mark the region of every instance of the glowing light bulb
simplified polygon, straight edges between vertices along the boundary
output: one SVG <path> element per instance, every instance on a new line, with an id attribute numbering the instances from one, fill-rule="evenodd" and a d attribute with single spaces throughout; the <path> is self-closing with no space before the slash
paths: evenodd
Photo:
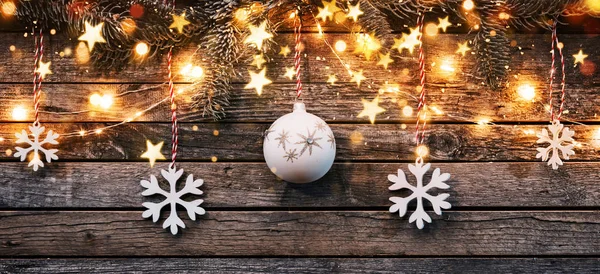
<path id="1" fill-rule="evenodd" d="M 413 108 L 409 106 L 404 106 L 402 110 L 402 112 L 404 116 L 408 117 L 412 116 L 413 112 Z"/>
<path id="2" fill-rule="evenodd" d="M 336 51 L 341 52 L 345 51 L 347 47 L 347 45 L 344 41 L 340 40 L 335 43 L 335 47 Z"/>
<path id="3" fill-rule="evenodd" d="M 79 133 L 79 135 L 83 137 L 84 136 L 86 132 L 83 130 L 81 130 L 77 133 Z"/>
<path id="4" fill-rule="evenodd" d="M 420 157 L 425 157 L 429 155 L 429 148 L 425 145 L 419 145 L 416 149 L 415 151 L 417 156 Z"/>
<path id="5" fill-rule="evenodd" d="M 465 0 L 463 3 L 463 8 L 468 11 L 472 10 L 474 7 L 474 2 L 471 0 Z"/>
<path id="6" fill-rule="evenodd" d="M 433 23 L 428 23 L 430 24 L 427 24 L 424 31 L 426 35 L 431 36 L 435 36 L 438 34 L 439 30 L 438 25 Z"/>
<path id="7" fill-rule="evenodd" d="M 203 70 L 202 68 L 198 66 L 194 66 L 190 73 L 193 78 L 199 78 L 203 76 Z"/>
<path id="8" fill-rule="evenodd" d="M 528 101 L 532 101 L 535 97 L 536 96 L 535 89 L 534 87 L 528 84 L 524 84 L 520 86 L 519 86 L 517 90 L 517 93 L 521 99 Z"/>
<path id="9" fill-rule="evenodd" d="M 452 60 L 446 59 L 447 60 L 443 60 L 440 66 L 440 68 L 443 72 L 448 73 L 450 73 L 455 72 L 455 68 L 452 65 Z"/>
<path id="10" fill-rule="evenodd" d="M 185 76 L 189 74 L 192 70 L 193 66 L 192 64 L 187 64 L 187 65 L 183 67 L 180 71 L 180 74 Z"/>
<path id="11" fill-rule="evenodd" d="M 486 125 L 490 123 L 491 121 L 489 119 L 485 118 L 480 118 L 477 122 L 478 125 Z"/>
<path id="12" fill-rule="evenodd" d="M 3 3 L 1 9 L 3 14 L 6 16 L 14 15 L 16 11 L 16 7 L 14 3 L 10 1 L 7 1 Z"/>
<path id="13" fill-rule="evenodd" d="M 600 13 L 600 1 L 594 0 L 585 0 L 585 5 L 589 8 L 594 12 L 596 13 Z"/>
<path id="14" fill-rule="evenodd" d="M 97 93 L 95 93 L 90 96 L 90 104 L 95 105 L 93 106 L 98 106 L 100 105 L 102 100 L 102 96 Z"/>
<path id="15" fill-rule="evenodd" d="M 145 56 L 149 52 L 149 48 L 148 44 L 147 44 L 143 42 L 139 42 L 135 47 L 135 51 L 137 55 L 141 56 Z"/>
<path id="16" fill-rule="evenodd" d="M 12 119 L 16 121 L 22 121 L 27 119 L 27 110 L 21 106 L 18 106 L 14 108 L 12 112 Z"/>
<path id="17" fill-rule="evenodd" d="M 101 97 L 100 103 L 100 107 L 101 107 L 104 109 L 109 109 L 113 104 L 114 100 L 112 96 L 110 95 L 105 94 L 105 95 Z"/>

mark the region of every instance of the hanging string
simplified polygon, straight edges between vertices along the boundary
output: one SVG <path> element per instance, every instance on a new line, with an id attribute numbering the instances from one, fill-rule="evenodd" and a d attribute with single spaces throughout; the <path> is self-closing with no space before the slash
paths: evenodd
<path id="1" fill-rule="evenodd" d="M 175 95 L 173 79 L 172 67 L 173 47 L 170 47 L 168 54 L 168 63 L 167 70 L 168 68 L 169 88 L 169 93 L 171 113 L 172 131 L 172 137 L 171 144 L 172 142 L 171 157 L 171 161 L 170 168 L 175 168 L 176 161 L 178 148 L 178 129 L 177 110 L 177 106 L 175 100 Z M 173 10 L 175 9 L 175 0 L 173 0 L 171 3 Z M 164 5 L 169 5 L 168 0 L 164 0 Z"/>
<path id="2" fill-rule="evenodd" d="M 300 98 L 302 94 L 302 88 L 303 88 L 301 80 L 301 33 L 302 23 L 299 11 L 297 11 L 294 22 L 295 26 L 294 30 L 295 38 L 295 60 L 296 86 L 296 99 Z"/>
<path id="3" fill-rule="evenodd" d="M 550 74 L 549 95 L 549 105 L 551 116 L 552 121 L 560 121 L 564 108 L 566 79 L 565 64 L 563 52 L 561 47 L 559 41 L 557 34 L 557 24 L 558 20 L 555 18 L 552 28 L 552 52 L 551 50 L 552 57 L 552 61 Z M 553 100 L 553 90 L 554 76 L 556 72 L 555 61 L 556 58 L 555 53 L 555 48 L 559 49 L 558 50 L 561 61 L 562 78 L 561 83 L 561 96 L 559 110 L 557 115 L 554 111 Z"/>
<path id="4" fill-rule="evenodd" d="M 424 13 L 420 13 L 417 22 L 417 27 L 419 30 L 420 35 L 419 36 L 419 73 L 420 87 L 421 89 L 419 99 L 418 109 L 417 113 L 416 130 L 415 139 L 417 147 L 423 143 L 424 139 L 426 123 L 426 113 L 425 109 L 426 105 L 425 95 L 426 97 L 425 78 L 425 59 L 423 45 L 422 41 L 423 35 Z"/>
<path id="5" fill-rule="evenodd" d="M 34 125 L 39 125 L 39 108 L 43 78 L 38 71 L 39 64 L 43 58 L 44 52 L 44 48 L 43 33 L 41 28 L 37 37 L 34 30 L 35 49 L 34 68 L 33 91 L 33 96 L 35 115 Z"/>

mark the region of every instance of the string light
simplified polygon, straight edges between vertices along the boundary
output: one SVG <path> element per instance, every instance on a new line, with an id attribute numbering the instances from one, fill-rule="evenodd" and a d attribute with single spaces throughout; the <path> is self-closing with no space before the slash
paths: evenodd
<path id="1" fill-rule="evenodd" d="M 535 88 L 529 84 L 521 84 L 517 89 L 517 93 L 521 99 L 527 101 L 531 101 L 535 98 L 536 94 L 535 92 Z"/>
<path id="2" fill-rule="evenodd" d="M 440 68 L 445 74 L 449 74 L 455 72 L 455 68 L 452 66 L 453 62 L 452 60 L 448 59 L 444 59 L 441 64 L 440 67 Z"/>
<path id="3" fill-rule="evenodd" d="M 487 118 L 479 118 L 477 122 L 478 125 L 486 125 L 490 124 L 491 121 Z"/>
<path id="4" fill-rule="evenodd" d="M 465 0 L 463 3 L 463 8 L 468 11 L 471 11 L 474 7 L 475 6 L 473 1 L 471 0 Z"/>
<path id="5" fill-rule="evenodd" d="M 423 158 L 429 155 L 429 149 L 426 145 L 422 144 L 416 148 L 415 152 L 417 156 Z"/>
<path id="6" fill-rule="evenodd" d="M 12 119 L 16 121 L 23 121 L 27 119 L 27 111 L 24 107 L 20 106 L 18 106 L 14 108 L 12 112 Z"/>
<path id="7" fill-rule="evenodd" d="M 335 49 L 339 52 L 343 52 L 347 49 L 347 45 L 345 41 L 340 40 L 338 41 L 334 44 Z"/>
<path id="8" fill-rule="evenodd" d="M 135 51 L 138 56 L 145 56 L 149 51 L 149 45 L 144 42 L 139 42 L 135 47 Z"/>
<path id="9" fill-rule="evenodd" d="M 107 94 L 101 95 L 97 93 L 95 93 L 90 96 L 90 104 L 91 104 L 96 107 L 99 107 L 106 110 L 110 108 L 113 104 L 114 103 L 114 99 L 112 95 Z"/>

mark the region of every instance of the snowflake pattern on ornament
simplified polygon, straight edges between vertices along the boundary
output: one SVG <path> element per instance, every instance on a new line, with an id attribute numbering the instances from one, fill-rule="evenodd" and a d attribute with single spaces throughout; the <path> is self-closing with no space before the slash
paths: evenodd
<path id="1" fill-rule="evenodd" d="M 573 150 L 574 146 L 574 141 L 573 137 L 575 132 L 561 124 L 559 120 L 555 120 L 548 128 L 552 135 L 552 139 L 549 135 L 546 129 L 542 129 L 542 133 L 537 135 L 538 138 L 537 143 L 548 143 L 550 146 L 543 148 L 537 148 L 538 153 L 535 158 L 542 158 L 542 161 L 548 161 L 548 165 L 551 165 L 554 170 L 558 169 L 559 165 L 563 165 L 563 162 L 560 157 L 559 152 L 561 152 L 565 160 L 569 160 L 569 157 L 576 154 Z M 552 156 L 549 158 L 550 151 L 552 151 Z M 562 144 L 570 142 L 570 144 Z"/>
<path id="2" fill-rule="evenodd" d="M 160 195 L 166 197 L 162 202 L 158 203 L 147 202 L 142 205 L 148 209 L 142 213 L 143 218 L 147 218 L 151 217 L 156 224 L 160 216 L 160 213 L 163 207 L 170 205 L 170 214 L 163 224 L 164 229 L 170 226 L 170 232 L 174 235 L 178 233 L 178 227 L 185 228 L 185 224 L 180 218 L 177 213 L 176 208 L 178 204 L 185 208 L 190 219 L 196 221 L 196 215 L 205 215 L 205 210 L 199 205 L 203 202 L 202 198 L 188 203 L 180 198 L 188 194 L 201 195 L 204 193 L 199 188 L 203 183 L 203 179 L 194 180 L 192 175 L 188 175 L 184 188 L 176 192 L 177 183 L 183 174 L 184 170 L 170 167 L 168 170 L 161 170 L 162 177 L 168 181 L 170 188 L 169 192 L 165 191 L 159 186 L 157 178 L 153 175 L 151 175 L 150 181 L 142 180 L 141 185 L 146 189 L 142 194 L 143 196 Z"/>
<path id="3" fill-rule="evenodd" d="M 49 163 L 53 160 L 58 160 L 58 156 L 56 154 L 59 149 L 46 149 L 42 146 L 49 144 L 54 145 L 58 144 L 57 140 L 60 135 L 50 130 L 49 130 L 44 140 L 40 141 L 40 137 L 46 128 L 35 122 L 32 126 L 29 126 L 29 130 L 32 134 L 29 134 L 24 130 L 20 133 L 14 133 L 17 138 L 15 143 L 18 144 L 26 143 L 30 146 L 27 148 L 16 147 L 17 152 L 13 156 L 19 158 L 21 162 L 28 158 L 29 154 L 33 154 L 30 159 L 28 167 L 33 167 L 33 171 L 37 171 L 39 167 L 44 167 L 44 163 L 40 158 L 39 152 L 43 153 L 48 163 Z M 29 138 L 29 135 L 33 136 L 33 140 Z"/>
<path id="4" fill-rule="evenodd" d="M 395 183 L 388 189 L 394 191 L 404 189 L 409 189 L 413 193 L 406 198 L 398 197 L 392 197 L 388 199 L 395 203 L 389 208 L 390 214 L 399 211 L 400 218 L 406 214 L 408 205 L 412 200 L 417 199 L 417 206 L 415 212 L 412 213 L 409 219 L 409 224 L 416 221 L 416 225 L 419 229 L 423 229 L 424 225 L 424 221 L 431 223 L 432 221 L 430 217 L 424 209 L 424 199 L 429 201 L 437 215 L 442 215 L 442 209 L 451 209 L 451 204 L 445 200 L 450 196 L 446 193 L 433 196 L 426 192 L 434 188 L 443 189 L 447 189 L 451 187 L 445 183 L 450 177 L 449 173 L 440 174 L 440 169 L 436 168 L 433 173 L 431 180 L 427 185 L 423 186 L 423 181 L 425 173 L 430 169 L 431 164 L 424 164 L 419 161 L 414 165 L 409 164 L 409 170 L 417 178 L 417 186 L 415 187 L 408 183 L 405 173 L 400 168 L 397 175 L 392 174 L 388 175 L 388 180 Z"/>

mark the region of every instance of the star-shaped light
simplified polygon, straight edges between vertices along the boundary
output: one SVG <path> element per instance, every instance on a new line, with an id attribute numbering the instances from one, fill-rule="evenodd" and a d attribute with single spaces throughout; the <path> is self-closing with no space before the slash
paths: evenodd
<path id="1" fill-rule="evenodd" d="M 582 50 L 581 50 L 578 52 L 579 53 L 572 56 L 575 58 L 574 62 L 575 64 L 580 63 L 583 65 L 584 63 L 584 59 L 588 57 L 588 55 L 584 54 Z"/>
<path id="2" fill-rule="evenodd" d="M 377 64 L 377 65 L 381 65 L 387 70 L 389 64 L 394 62 L 392 58 L 391 59 L 389 51 L 386 55 L 380 54 L 379 55 L 379 60 Z"/>
<path id="3" fill-rule="evenodd" d="M 45 76 L 49 74 L 52 74 L 52 72 L 50 69 L 51 61 L 46 63 L 40 60 L 38 68 L 36 68 L 35 73 L 39 73 L 40 77 L 45 80 Z"/>
<path id="4" fill-rule="evenodd" d="M 164 142 L 161 142 L 156 145 L 153 145 L 148 139 L 147 141 L 147 151 L 142 154 L 140 158 L 144 158 L 149 159 L 150 165 L 152 168 L 155 164 L 156 160 L 165 160 L 165 158 L 161 151 Z"/>
<path id="5" fill-rule="evenodd" d="M 331 74 L 333 75 L 329 75 L 328 78 L 327 83 L 332 84 L 330 85 L 335 85 L 335 82 L 338 80 L 335 74 Z"/>
<path id="6" fill-rule="evenodd" d="M 266 62 L 266 60 L 264 58 L 263 54 L 261 54 L 253 56 L 253 63 L 252 61 L 251 65 L 255 65 L 258 69 L 261 69 Z"/>
<path id="7" fill-rule="evenodd" d="M 290 50 L 289 46 L 282 46 L 280 50 L 279 55 L 284 55 L 282 56 L 287 57 L 291 52 L 291 48 Z"/>
<path id="8" fill-rule="evenodd" d="M 253 44 L 259 49 L 261 49 L 264 41 L 273 37 L 273 34 L 270 33 L 266 31 L 267 25 L 267 21 L 263 21 L 258 27 L 254 26 L 253 25 L 249 26 L 250 33 L 251 33 L 244 41 L 245 44 Z"/>
<path id="9" fill-rule="evenodd" d="M 294 67 L 287 67 L 285 68 L 286 72 L 283 76 L 291 80 L 293 79 L 296 73 L 295 74 L 295 70 Z"/>
<path id="10" fill-rule="evenodd" d="M 359 2 L 354 6 L 352 6 L 349 2 L 348 5 L 348 9 L 347 18 L 352 18 L 354 22 L 357 22 L 360 15 L 364 14 L 365 13 L 361 10 L 360 9 L 360 2 Z"/>
<path id="11" fill-rule="evenodd" d="M 351 81 L 354 82 L 356 82 L 358 87 L 360 87 L 362 81 L 367 79 L 367 78 L 363 76 L 363 70 L 358 71 L 352 72 L 352 77 Z"/>
<path id="12" fill-rule="evenodd" d="M 363 33 L 361 34 L 357 34 L 355 53 L 360 54 L 360 53 L 364 54 L 366 59 L 370 60 L 372 55 L 377 52 L 378 52 L 381 47 L 381 43 L 374 34 L 367 34 Z"/>
<path id="13" fill-rule="evenodd" d="M 183 28 L 191 23 L 185 19 L 186 16 L 185 11 L 180 15 L 172 14 L 173 22 L 169 27 L 171 29 L 175 29 L 179 32 L 177 33 L 183 33 Z"/>
<path id="14" fill-rule="evenodd" d="M 416 46 L 420 44 L 419 38 L 421 34 L 421 33 L 418 28 L 413 28 L 415 29 L 410 29 L 410 34 L 407 34 L 403 33 L 399 45 L 396 47 L 401 54 L 404 48 L 405 49 L 406 49 L 412 54 L 414 50 L 415 46 Z"/>
<path id="15" fill-rule="evenodd" d="M 377 96 L 373 101 L 369 102 L 368 100 L 362 99 L 361 98 L 363 105 L 363 110 L 359 113 L 357 117 L 359 118 L 364 117 L 369 117 L 370 122 L 373 124 L 375 123 L 376 115 L 377 115 L 386 111 L 386 110 L 378 105 L 379 101 L 379 96 Z"/>
<path id="16" fill-rule="evenodd" d="M 452 23 L 449 22 L 449 16 L 448 16 L 444 18 L 438 18 L 439 24 L 438 23 L 438 28 L 445 32 L 447 31 L 447 27 L 452 26 Z"/>
<path id="17" fill-rule="evenodd" d="M 86 41 L 90 52 L 93 50 L 95 43 L 106 43 L 106 41 L 102 35 L 102 31 L 103 25 L 105 23 L 101 23 L 93 27 L 90 23 L 86 22 L 85 23 L 85 33 L 77 39 L 80 41 Z"/>
<path id="18" fill-rule="evenodd" d="M 324 22 L 326 22 L 329 20 L 333 20 L 333 14 L 329 9 L 326 5 L 324 8 L 317 7 L 319 12 L 316 17 L 316 18 L 320 19 Z"/>
<path id="19" fill-rule="evenodd" d="M 458 48 L 456 52 L 458 54 L 462 54 L 460 55 L 465 56 L 467 52 L 471 50 L 472 49 L 468 47 L 468 41 L 463 42 L 465 43 L 458 43 Z"/>
<path id="20" fill-rule="evenodd" d="M 251 80 L 245 87 L 245 89 L 250 89 L 254 88 L 259 96 L 262 95 L 262 92 L 265 85 L 268 85 L 272 83 L 272 81 L 266 78 L 266 68 L 263 68 L 259 73 L 255 73 L 251 71 L 249 71 L 251 79 Z"/>
<path id="21" fill-rule="evenodd" d="M 328 2 L 326 1 L 322 1 L 322 5 L 327 8 L 333 14 L 342 10 L 337 6 L 336 0 L 333 0 Z"/>

